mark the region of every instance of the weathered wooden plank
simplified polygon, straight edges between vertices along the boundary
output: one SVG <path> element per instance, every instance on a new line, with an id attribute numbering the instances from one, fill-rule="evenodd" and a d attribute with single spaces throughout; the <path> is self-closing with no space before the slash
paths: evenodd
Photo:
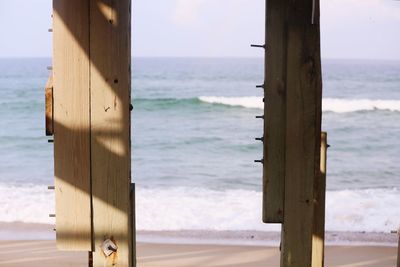
<path id="1" fill-rule="evenodd" d="M 53 84 L 52 75 L 50 75 L 47 81 L 45 88 L 45 122 L 46 136 L 52 136 L 54 132 L 53 121 Z"/>
<path id="2" fill-rule="evenodd" d="M 327 155 L 327 133 L 322 131 L 321 136 L 321 146 L 320 151 L 321 155 L 320 162 L 320 174 L 315 181 L 314 188 L 314 223 L 312 245 L 312 267 L 323 267 L 324 265 L 325 227 L 325 203 L 326 187 Z"/>
<path id="3" fill-rule="evenodd" d="M 399 239 L 398 246 L 398 252 L 397 263 L 397 267 L 400 267 L 400 229 L 399 227 L 398 234 Z"/>
<path id="4" fill-rule="evenodd" d="M 93 262 L 94 266 L 132 266 L 132 225 L 130 193 L 130 162 L 131 158 L 130 147 L 130 85 L 131 81 L 130 70 L 131 55 L 130 38 L 130 0 L 90 0 L 90 46 L 91 68 L 91 149 L 93 218 L 93 236 L 94 243 Z M 117 244 L 118 250 L 109 257 L 105 257 L 100 247 L 105 239 L 111 239 Z"/>
<path id="5" fill-rule="evenodd" d="M 263 221 L 267 223 L 283 223 L 284 195 L 285 165 L 285 141 L 286 119 L 286 73 L 287 39 L 286 25 L 287 5 L 287 0 L 268 0 L 266 5 L 267 7 L 266 26 L 265 85 L 265 98 L 264 111 L 265 115 L 264 128 L 264 150 L 263 193 Z"/>
<path id="6" fill-rule="evenodd" d="M 130 195 L 131 201 L 131 208 L 132 228 L 132 266 L 135 267 L 137 266 L 136 249 L 136 213 L 135 209 L 136 205 L 136 188 L 134 183 L 132 183 L 131 186 L 131 197 Z"/>
<path id="7" fill-rule="evenodd" d="M 282 236 L 283 234 L 282 266 L 299 267 L 311 266 L 312 258 L 312 244 L 314 200 L 314 182 L 320 170 L 321 113 L 322 91 L 320 45 L 319 0 L 307 0 L 303 1 L 288 1 L 288 27 L 286 106 L 286 148 L 284 222 Z"/>
<path id="8" fill-rule="evenodd" d="M 89 101 L 89 31 L 88 0 L 53 0 L 53 36 L 54 40 L 53 49 L 54 112 L 54 157 L 55 179 L 57 246 L 63 250 L 80 250 L 87 251 L 91 250 L 90 166 Z"/>

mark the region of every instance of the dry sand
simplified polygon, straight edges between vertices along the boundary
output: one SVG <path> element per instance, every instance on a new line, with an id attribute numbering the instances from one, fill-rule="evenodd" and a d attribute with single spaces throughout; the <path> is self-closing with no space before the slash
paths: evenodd
<path id="1" fill-rule="evenodd" d="M 218 267 L 238 267 L 279 266 L 279 248 L 255 246 L 233 246 L 211 245 L 181 245 L 159 244 L 139 243 L 137 248 L 138 252 L 138 267 L 205 267 L 209 266 Z M 76 267 L 87 267 L 87 253 L 64 252 L 60 252 L 56 250 L 54 241 L 0 241 L 0 266 L 5 267 L 48 267 L 52 266 L 61 267 L 73 266 Z M 392 267 L 396 266 L 397 248 L 393 247 L 349 246 L 331 246 L 327 248 L 326 257 L 326 266 L 345 267 L 355 266 L 378 267 Z"/>

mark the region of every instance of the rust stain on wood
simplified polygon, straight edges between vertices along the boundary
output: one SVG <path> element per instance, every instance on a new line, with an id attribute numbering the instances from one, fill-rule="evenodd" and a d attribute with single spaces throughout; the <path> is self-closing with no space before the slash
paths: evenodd
<path id="1" fill-rule="evenodd" d="M 47 81 L 45 88 L 45 118 L 46 136 L 51 136 L 54 134 L 53 117 L 53 77 L 54 76 L 50 75 Z"/>

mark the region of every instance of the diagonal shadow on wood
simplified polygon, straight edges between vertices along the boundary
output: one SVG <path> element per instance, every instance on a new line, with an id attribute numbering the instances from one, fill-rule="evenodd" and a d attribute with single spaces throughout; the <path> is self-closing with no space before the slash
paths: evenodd
<path id="1" fill-rule="evenodd" d="M 130 191 L 131 176 L 130 125 L 131 60 L 130 43 L 130 0 L 53 0 L 54 19 L 60 23 L 54 26 L 55 39 L 53 64 L 54 84 L 54 132 L 56 195 L 63 193 L 61 188 L 57 188 L 57 180 L 74 194 L 83 197 L 79 199 L 56 199 L 65 202 L 57 211 L 57 238 L 64 241 L 60 248 L 75 250 L 83 244 L 80 250 L 98 250 L 98 245 L 106 238 L 112 238 L 120 246 L 119 253 L 120 263 L 130 252 L 123 249 L 125 243 L 128 250 L 132 247 L 131 238 L 132 231 Z M 72 215 L 80 209 L 84 209 L 83 218 Z M 89 237 L 89 244 L 93 240 L 94 245 L 86 246 Z M 82 72 L 75 69 L 83 65 Z M 63 94 L 67 95 L 66 99 L 60 98 Z M 89 207 L 89 215 L 84 207 Z M 76 58 L 72 55 L 83 55 Z M 58 30 L 64 31 L 58 34 Z M 63 224 L 60 220 L 66 220 Z M 79 204 L 82 199 L 86 200 Z"/>

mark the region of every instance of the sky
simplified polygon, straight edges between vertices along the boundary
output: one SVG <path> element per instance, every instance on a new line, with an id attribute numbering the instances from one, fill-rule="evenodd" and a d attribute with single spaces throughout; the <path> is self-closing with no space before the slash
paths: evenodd
<path id="1" fill-rule="evenodd" d="M 259 49 L 250 48 L 251 43 L 264 44 L 265 26 L 265 0 L 133 0 L 132 43 L 132 56 L 173 57 L 262 57 L 264 53 Z M 400 60 L 400 1 L 392 0 L 321 0 L 321 41 L 323 58 L 370 59 L 393 59 Z M 51 26 L 51 0 L 0 0 L 0 57 L 51 57 L 51 35 L 48 31 Z"/>

